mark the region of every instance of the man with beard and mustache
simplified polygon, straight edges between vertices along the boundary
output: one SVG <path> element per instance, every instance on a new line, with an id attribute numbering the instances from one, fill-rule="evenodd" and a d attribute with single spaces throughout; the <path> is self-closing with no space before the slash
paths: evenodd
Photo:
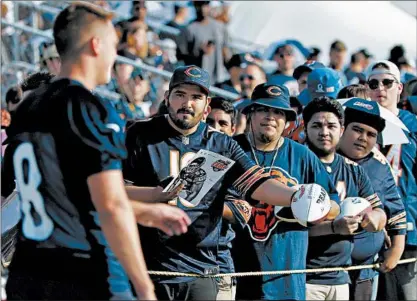
<path id="1" fill-rule="evenodd" d="M 400 71 L 396 65 L 390 61 L 381 60 L 372 64 L 369 69 L 370 71 L 367 76 L 367 85 L 371 100 L 376 101 L 382 106 L 389 110 L 401 120 L 410 131 L 406 133 L 410 143 L 398 145 L 391 145 L 381 148 L 381 151 L 386 157 L 390 163 L 394 173 L 396 182 L 406 210 L 407 226 L 407 230 L 405 248 L 402 258 L 417 258 L 417 119 L 416 115 L 408 111 L 399 109 L 397 107 L 403 87 Z M 381 277 L 386 285 L 380 286 L 382 293 L 381 298 L 386 299 L 397 299 L 412 300 L 416 299 L 417 293 L 417 262 L 404 265 L 398 266 L 389 273 L 385 274 Z"/>
<path id="2" fill-rule="evenodd" d="M 307 147 L 284 137 L 282 135 L 289 122 L 296 118 L 296 112 L 291 108 L 289 92 L 287 87 L 265 83 L 257 86 L 252 93 L 251 102 L 242 112 L 248 116 L 247 133 L 234 137 L 247 155 L 257 162 L 261 166 L 278 182 L 290 187 L 306 183 L 316 183 L 322 185 L 326 191 L 330 193 L 331 199 L 337 199 L 337 193 L 333 184 L 320 161 Z M 232 251 L 237 250 L 233 255 L 237 272 L 258 271 L 294 270 L 306 269 L 306 260 L 308 240 L 308 230 L 297 223 L 290 210 L 277 206 L 271 206 L 263 201 L 253 207 L 249 221 L 243 232 L 238 234 Z M 237 299 L 292 300 L 306 300 L 305 292 L 306 274 L 292 274 L 290 275 L 266 276 L 251 278 L 242 277 L 237 279 Z M 239 199 L 239 195 L 230 190 L 230 194 Z M 244 256 L 239 250 L 245 250 Z"/>
<path id="3" fill-rule="evenodd" d="M 338 101 L 325 97 L 321 97 L 313 100 L 304 108 L 303 117 L 306 130 L 306 141 L 308 146 L 319 158 L 337 189 L 341 201 L 349 197 L 361 197 L 369 201 L 372 206 L 373 210 L 362 217 L 341 217 L 332 222 L 325 222 L 309 229 L 309 245 L 307 259 L 307 267 L 311 269 L 346 266 L 352 264 L 351 255 L 353 248 L 353 234 L 358 230 L 360 225 L 370 232 L 380 231 L 385 227 L 386 215 L 382 209 L 382 204 L 378 196 L 374 191 L 370 180 L 365 171 L 356 163 L 336 153 L 336 149 L 344 130 L 344 110 Z M 349 275 L 343 271 L 335 272 L 314 273 L 307 274 L 306 296 L 308 300 L 349 300 Z"/>
<path id="4" fill-rule="evenodd" d="M 270 178 L 270 175 L 252 161 L 232 138 L 215 130 L 202 121 L 210 103 L 209 91 L 210 79 L 206 71 L 196 66 L 186 66 L 175 69 L 169 85 L 169 90 L 165 92 L 165 101 L 169 114 L 135 122 L 127 131 L 126 146 L 129 154 L 124 165 L 124 177 L 137 186 L 158 186 L 167 176 L 176 176 L 197 152 L 202 149 L 216 153 L 235 161 L 233 166 L 207 193 L 198 203 L 185 203 L 180 199 L 169 202 L 187 211 L 192 223 L 186 234 L 169 238 L 161 232 L 141 227 L 141 233 L 147 240 L 144 250 L 148 266 L 151 270 L 213 275 L 219 272 L 217 257 L 222 215 L 227 189 L 233 186 L 242 198 L 253 204 L 260 200 L 278 206 L 290 206 L 295 189 L 287 187 Z M 154 280 L 157 297 L 163 300 L 183 299 L 188 300 L 215 300 L 218 291 L 215 278 L 200 278 L 176 276 L 172 277 L 156 276 Z M 137 187 L 132 186 L 126 188 L 131 199 L 136 199 Z M 308 201 L 301 198 L 301 202 Z"/>

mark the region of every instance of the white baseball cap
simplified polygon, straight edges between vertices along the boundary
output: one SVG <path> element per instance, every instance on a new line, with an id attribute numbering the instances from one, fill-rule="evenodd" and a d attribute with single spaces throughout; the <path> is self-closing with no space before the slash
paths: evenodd
<path id="1" fill-rule="evenodd" d="M 400 72 L 398 68 L 395 64 L 390 61 L 386 60 L 379 60 L 374 62 L 373 62 L 369 68 L 368 67 L 367 78 L 368 81 L 371 76 L 378 74 L 389 74 L 393 76 L 395 80 L 399 83 L 401 83 L 401 77 Z"/>

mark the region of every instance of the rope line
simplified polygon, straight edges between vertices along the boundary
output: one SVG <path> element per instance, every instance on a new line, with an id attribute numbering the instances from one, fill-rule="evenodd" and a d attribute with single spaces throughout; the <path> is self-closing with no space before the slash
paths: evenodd
<path id="1" fill-rule="evenodd" d="M 364 269 L 373 268 L 379 268 L 381 263 L 376 263 L 374 264 L 344 267 L 324 268 L 314 269 L 290 270 L 273 271 L 255 272 L 231 273 L 220 274 L 210 275 L 203 275 L 191 273 L 172 272 L 166 271 L 147 271 L 151 275 L 165 276 L 186 277 L 209 278 L 235 277 L 261 276 L 268 275 L 296 274 L 305 273 L 333 272 L 334 271 L 348 271 Z M 417 261 L 417 258 L 411 258 L 407 259 L 399 260 L 398 265 L 403 264 L 415 262 Z"/>

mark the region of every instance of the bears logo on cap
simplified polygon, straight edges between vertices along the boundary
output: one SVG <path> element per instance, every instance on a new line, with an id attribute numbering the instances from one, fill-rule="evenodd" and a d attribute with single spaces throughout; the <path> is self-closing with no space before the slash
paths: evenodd
<path id="1" fill-rule="evenodd" d="M 187 76 L 192 77 L 201 77 L 202 75 L 202 74 L 201 70 L 197 67 L 193 66 L 194 67 L 191 67 L 185 70 L 184 72 Z"/>
<path id="2" fill-rule="evenodd" d="M 269 87 L 266 91 L 269 95 L 274 96 L 280 96 L 282 93 L 282 91 L 280 87 L 276 86 L 273 86 Z"/>

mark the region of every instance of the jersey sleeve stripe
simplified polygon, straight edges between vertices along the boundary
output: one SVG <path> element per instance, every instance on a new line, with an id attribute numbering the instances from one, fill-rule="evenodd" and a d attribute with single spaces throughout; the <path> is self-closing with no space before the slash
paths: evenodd
<path id="1" fill-rule="evenodd" d="M 235 181 L 233 185 L 236 187 L 239 185 L 240 185 L 240 183 L 244 181 L 246 177 L 250 176 L 250 174 L 255 170 L 257 170 L 261 167 L 254 165 L 256 166 L 254 166 L 249 169 Z"/>
<path id="2" fill-rule="evenodd" d="M 387 223 L 390 224 L 394 224 L 399 222 L 397 221 L 405 217 L 406 216 L 406 212 L 404 212 L 406 211 L 402 212 L 399 214 L 398 214 L 395 216 L 389 219 Z"/>

